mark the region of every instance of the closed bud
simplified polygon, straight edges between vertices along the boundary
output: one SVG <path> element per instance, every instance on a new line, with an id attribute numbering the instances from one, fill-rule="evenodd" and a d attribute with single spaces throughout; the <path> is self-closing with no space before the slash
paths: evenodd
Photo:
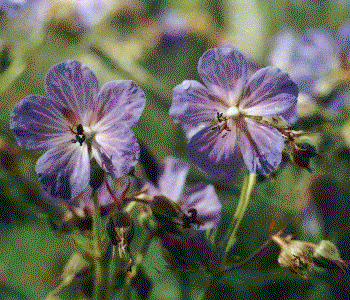
<path id="1" fill-rule="evenodd" d="M 311 172 L 311 170 L 309 166 L 311 158 L 317 156 L 316 148 L 315 146 L 310 144 L 310 143 L 303 142 L 301 143 L 297 143 L 296 146 L 297 146 L 293 154 L 294 162 L 299 166 L 306 169 Z"/>
<path id="2" fill-rule="evenodd" d="M 129 253 L 129 246 L 133 238 L 134 234 L 134 227 L 133 222 L 128 213 L 121 211 L 111 216 L 107 225 L 107 231 L 110 238 L 112 244 L 118 247 L 119 255 Z"/>
<path id="3" fill-rule="evenodd" d="M 94 191 L 96 191 L 103 183 L 105 178 L 103 169 L 99 166 L 97 162 L 93 159 L 91 162 L 91 170 L 90 181 L 89 183 L 93 190 Z"/>
<path id="4" fill-rule="evenodd" d="M 177 218 L 181 218 L 183 214 L 177 205 L 172 201 L 163 196 L 155 196 L 152 202 L 150 208 L 151 206 L 152 213 L 157 221 L 165 223 L 171 223 Z"/>
<path id="5" fill-rule="evenodd" d="M 281 252 L 278 258 L 278 262 L 280 266 L 285 267 L 296 273 L 303 278 L 306 279 L 314 272 L 314 265 L 312 257 L 313 251 L 313 244 L 296 240 L 289 241 L 289 243 L 282 247 Z"/>
<path id="6" fill-rule="evenodd" d="M 327 240 L 323 240 L 318 244 L 317 244 L 315 249 L 313 253 L 313 260 L 315 264 L 316 265 L 320 267 L 331 269 L 337 268 L 338 267 L 344 270 L 347 268 L 347 264 L 342 260 L 339 252 L 337 247 L 331 242 Z"/>

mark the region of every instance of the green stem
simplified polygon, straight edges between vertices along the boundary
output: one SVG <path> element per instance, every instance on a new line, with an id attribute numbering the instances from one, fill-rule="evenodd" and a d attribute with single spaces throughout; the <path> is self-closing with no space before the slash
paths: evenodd
<path id="1" fill-rule="evenodd" d="M 128 297 L 131 295 L 131 287 L 132 279 L 136 276 L 138 271 L 141 266 L 141 264 L 147 252 L 151 242 L 154 236 L 152 232 L 148 230 L 147 229 L 147 234 L 143 242 L 143 244 L 140 251 L 137 256 L 133 264 L 131 274 L 126 278 L 124 288 L 123 295 L 123 299 L 125 300 L 132 299 Z"/>
<path id="2" fill-rule="evenodd" d="M 93 197 L 94 208 L 93 209 L 93 237 L 94 261 L 94 270 L 95 274 L 94 279 L 94 283 L 93 300 L 99 300 L 103 299 L 103 296 L 105 276 L 104 268 L 102 264 L 102 258 L 101 235 L 101 219 L 99 203 L 97 193 L 95 190 Z"/>
<path id="3" fill-rule="evenodd" d="M 225 271 L 229 271 L 233 269 L 237 269 L 243 266 L 249 262 L 250 261 L 264 249 L 272 242 L 270 239 L 268 239 L 257 249 L 247 257 L 243 260 L 235 264 L 230 265 L 232 266 L 227 267 Z"/>
<path id="4" fill-rule="evenodd" d="M 220 262 L 218 270 L 221 274 L 225 269 L 227 256 L 229 251 L 233 245 L 235 241 L 237 231 L 240 225 L 243 218 L 249 202 L 250 196 L 253 190 L 256 180 L 256 174 L 249 173 L 245 178 L 242 188 L 240 197 L 236 211 L 226 232 L 221 249 Z"/>
<path id="5" fill-rule="evenodd" d="M 248 206 L 249 200 L 254 187 L 256 182 L 256 174 L 249 173 L 249 174 L 245 176 L 239 200 L 235 213 L 227 230 L 224 238 L 219 256 L 218 267 L 212 275 L 206 289 L 205 289 L 201 299 L 206 299 L 211 292 L 210 290 L 216 282 L 216 281 L 220 279 L 226 270 L 227 271 L 226 265 L 228 253 L 235 241 L 237 232 L 245 213 Z M 253 256 L 249 256 L 249 260 L 261 251 L 260 247 L 256 253 L 254 251 Z M 262 247 L 266 247 L 265 243 Z M 246 263 L 248 259 L 243 262 Z"/>
<path id="6" fill-rule="evenodd" d="M 183 270 L 179 270 L 179 275 L 181 291 L 181 299 L 184 300 L 189 300 L 191 299 L 190 295 L 191 289 L 189 277 L 189 273 Z"/>

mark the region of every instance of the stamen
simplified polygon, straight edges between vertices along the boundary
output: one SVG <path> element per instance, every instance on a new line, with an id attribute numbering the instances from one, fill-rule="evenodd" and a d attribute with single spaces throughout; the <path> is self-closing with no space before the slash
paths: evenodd
<path id="1" fill-rule="evenodd" d="M 84 130 L 82 124 L 78 124 L 76 128 L 77 128 L 75 132 L 73 129 L 74 126 L 71 126 L 73 127 L 68 126 L 71 132 L 71 133 L 75 134 L 75 139 L 72 139 L 71 142 L 74 143 L 79 142 L 79 143 L 81 147 L 83 143 L 86 139 L 86 135 L 85 137 Z"/>

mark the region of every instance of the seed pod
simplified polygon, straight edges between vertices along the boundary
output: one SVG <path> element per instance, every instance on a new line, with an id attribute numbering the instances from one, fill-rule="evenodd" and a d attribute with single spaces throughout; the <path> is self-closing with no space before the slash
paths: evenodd
<path id="1" fill-rule="evenodd" d="M 347 264 L 342 260 L 339 252 L 336 246 L 331 242 L 327 240 L 322 240 L 316 247 L 313 253 L 313 260 L 315 264 L 316 265 L 320 267 L 331 269 L 333 269 L 339 267 L 343 270 L 347 268 Z"/>
<path id="2" fill-rule="evenodd" d="M 121 211 L 111 216 L 107 225 L 107 231 L 113 245 L 121 247 L 125 250 L 127 250 L 133 238 L 134 234 L 134 227 L 133 222 L 128 213 Z"/>

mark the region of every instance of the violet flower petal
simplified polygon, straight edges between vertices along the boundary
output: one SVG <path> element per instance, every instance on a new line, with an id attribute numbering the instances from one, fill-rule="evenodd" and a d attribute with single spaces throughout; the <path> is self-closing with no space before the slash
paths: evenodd
<path id="1" fill-rule="evenodd" d="M 238 149 L 236 127 L 232 126 L 231 131 L 227 132 L 218 133 L 218 130 L 212 130 L 212 127 L 207 127 L 201 130 L 191 138 L 187 146 L 187 151 L 189 159 L 198 166 L 214 180 L 221 181 L 228 181 L 232 179 L 240 172 L 243 162 L 241 153 Z"/>
<path id="2" fill-rule="evenodd" d="M 197 220 L 200 224 L 199 229 L 207 229 L 215 227 L 219 223 L 221 215 L 221 209 L 222 207 L 216 194 L 214 187 L 211 185 L 200 183 L 190 188 L 190 189 L 185 192 L 181 200 L 181 210 L 187 214 L 190 209 L 195 209 L 197 212 Z"/>
<path id="3" fill-rule="evenodd" d="M 175 123 L 181 123 L 187 134 L 199 126 L 210 123 L 216 115 L 216 112 L 224 105 L 221 99 L 212 95 L 210 91 L 204 86 L 198 82 L 193 80 L 184 81 L 173 89 L 173 101 L 169 113 Z"/>
<path id="4" fill-rule="evenodd" d="M 298 93 L 298 87 L 290 78 L 288 74 L 277 68 L 273 67 L 268 67 L 259 70 L 251 77 L 243 93 L 243 96 L 239 106 L 248 115 L 268 117 L 278 116 L 288 111 L 291 107 L 296 106 Z"/>
<path id="5" fill-rule="evenodd" d="M 69 141 L 70 139 L 67 129 L 70 130 L 65 125 L 63 116 L 51 100 L 38 95 L 33 95 L 25 98 L 15 106 L 11 114 L 10 126 L 13 131 L 20 146 L 28 150 L 41 149 L 46 149 Z"/>
<path id="6" fill-rule="evenodd" d="M 240 95 L 243 87 L 247 81 L 248 68 L 249 62 L 239 51 L 231 47 L 225 46 L 218 48 L 210 49 L 205 52 L 199 60 L 198 67 L 198 73 L 208 88 L 213 92 L 217 86 L 227 91 L 232 91 L 234 96 L 227 99 L 229 106 L 235 105 L 239 95 Z"/>
<path id="7" fill-rule="evenodd" d="M 98 163 L 102 168 L 105 171 L 114 178 L 118 178 L 130 172 L 137 162 L 139 157 L 140 149 L 134 134 L 129 128 L 118 124 L 118 125 L 95 135 L 95 140 L 92 145 L 92 153 Z"/>
<path id="8" fill-rule="evenodd" d="M 93 110 L 94 106 L 94 102 L 98 93 L 98 81 L 95 75 L 88 67 L 77 61 L 69 60 L 58 64 L 51 68 L 46 75 L 45 84 L 46 93 L 62 110 L 72 124 L 77 125 L 73 122 L 78 121 L 85 124 L 89 119 L 89 115 Z M 77 116 L 80 120 L 75 120 L 69 115 L 72 113 Z"/>
<path id="9" fill-rule="evenodd" d="M 76 143 L 67 143 L 55 147 L 49 150 L 38 159 L 36 166 L 36 171 L 38 174 L 39 179 L 45 191 L 55 197 L 59 197 L 63 199 L 71 199 L 79 195 L 88 185 L 90 176 L 90 165 L 88 153 L 86 145 L 81 146 Z"/>
<path id="10" fill-rule="evenodd" d="M 160 175 L 158 181 L 159 189 L 160 193 L 169 199 L 175 202 L 179 202 L 184 187 L 189 167 L 187 163 L 180 159 L 178 159 L 169 156 L 165 158 L 161 168 Z"/>
<path id="11" fill-rule="evenodd" d="M 105 84 L 101 89 L 98 95 L 96 105 L 93 112 L 94 116 L 93 117 L 97 122 L 95 126 L 102 128 L 109 128 L 117 122 L 124 123 L 131 128 L 135 125 L 140 117 L 145 105 L 146 98 L 144 93 L 135 82 L 128 80 L 121 80 L 119 81 L 112 81 Z"/>
<path id="12" fill-rule="evenodd" d="M 239 136 L 240 148 L 243 155 L 244 161 L 251 173 L 264 175 L 269 173 L 278 167 L 282 159 L 282 151 L 284 147 L 284 141 L 280 132 L 276 129 L 270 126 L 258 122 L 249 118 L 245 118 L 246 122 L 244 128 L 240 129 Z"/>

